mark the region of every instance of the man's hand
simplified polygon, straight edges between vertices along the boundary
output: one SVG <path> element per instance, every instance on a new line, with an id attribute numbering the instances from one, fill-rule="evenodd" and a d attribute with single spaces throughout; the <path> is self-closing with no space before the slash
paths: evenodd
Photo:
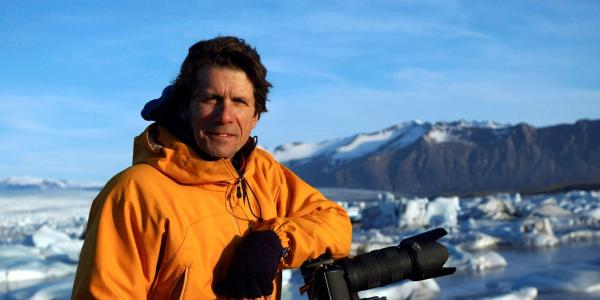
<path id="1" fill-rule="evenodd" d="M 277 274 L 277 269 L 283 248 L 278 237 L 273 231 L 268 230 L 266 231 L 254 231 L 245 236 L 242 242 L 236 250 L 231 266 L 224 281 L 218 282 L 215 286 L 215 291 L 219 294 L 234 299 L 252 299 L 273 294 L 273 281 Z"/>

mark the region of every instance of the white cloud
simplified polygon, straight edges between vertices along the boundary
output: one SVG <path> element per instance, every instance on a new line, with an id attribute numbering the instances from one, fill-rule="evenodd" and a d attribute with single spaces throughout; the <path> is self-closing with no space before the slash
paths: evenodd
<path id="1" fill-rule="evenodd" d="M 115 145 L 130 145 L 132 137 L 138 134 L 145 125 L 139 116 L 137 111 L 132 111 L 112 102 L 108 105 L 102 102 L 77 97 L 59 96 L 19 96 L 2 94 L 0 98 L 3 104 L 0 108 L 0 126 L 4 127 L 0 147 L 3 152 L 18 157 L 31 153 L 51 151 L 58 149 L 73 151 L 84 150 L 90 147 L 95 148 L 99 151 L 109 151 Z"/>
<path id="2" fill-rule="evenodd" d="M 140 119 L 139 110 L 146 100 L 159 95 L 163 85 L 174 78 L 189 46 L 196 41 L 220 34 L 241 36 L 257 48 L 269 70 L 270 79 L 275 85 L 269 113 L 263 116 L 258 130 L 268 147 L 295 140 L 313 141 L 383 128 L 402 121 L 418 118 L 429 121 L 464 119 L 485 119 L 507 122 L 549 123 L 581 117 L 598 117 L 600 101 L 598 81 L 594 76 L 599 61 L 593 54 L 598 52 L 597 4 L 543 3 L 512 2 L 502 5 L 478 2 L 421 0 L 372 2 L 347 0 L 330 2 L 251 2 L 176 3 L 158 7 L 149 5 L 129 13 L 137 4 L 119 4 L 119 9 L 75 9 L 67 4 L 42 11 L 34 6 L 29 8 L 45 18 L 25 18 L 18 14 L 8 19 L 16 30 L 1 30 L 11 46 L 1 49 L 0 59 L 20 68 L 5 68 L 3 90 L 0 94 L 0 125 L 3 142 L 0 149 L 16 158 L 28 151 L 50 155 L 84 165 L 99 164 L 93 152 L 130 156 L 130 140 L 147 124 Z M 45 54 L 31 59 L 31 49 Z M 25 85 L 29 88 L 26 93 L 14 92 Z M 59 147 L 70 151 L 61 156 Z"/>
<path id="3" fill-rule="evenodd" d="M 264 145 L 270 147 L 293 141 L 318 142 L 326 139 L 342 137 L 358 132 L 381 129 L 400 122 L 416 119 L 431 121 L 452 121 L 461 119 L 510 123 L 528 122 L 534 125 L 549 125 L 561 122 L 573 122 L 583 117 L 592 118 L 600 118 L 600 89 L 587 89 L 512 81 L 508 78 L 490 76 L 490 80 L 444 77 L 433 74 L 437 81 L 429 85 L 413 85 L 383 89 L 355 86 L 331 86 L 300 94 L 287 94 L 283 92 L 272 100 L 269 113 L 264 116 L 257 130 Z M 421 73 L 422 77 L 433 76 L 425 72 L 411 70 L 404 74 Z"/>

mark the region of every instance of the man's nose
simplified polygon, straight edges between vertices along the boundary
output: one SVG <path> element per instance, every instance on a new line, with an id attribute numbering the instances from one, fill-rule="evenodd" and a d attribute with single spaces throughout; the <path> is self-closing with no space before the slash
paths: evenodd
<path id="1" fill-rule="evenodd" d="M 215 111 L 215 120 L 219 123 L 224 124 L 232 122 L 233 118 L 233 109 L 232 101 L 226 100 L 225 100 L 220 102 L 220 103 Z"/>

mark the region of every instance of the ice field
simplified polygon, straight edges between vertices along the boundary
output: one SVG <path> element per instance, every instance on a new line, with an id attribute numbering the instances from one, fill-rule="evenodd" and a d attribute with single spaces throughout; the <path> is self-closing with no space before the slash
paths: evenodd
<path id="1" fill-rule="evenodd" d="M 323 189 L 326 195 L 342 202 L 356 223 L 353 232 L 353 255 L 397 244 L 402 239 L 435 227 L 443 227 L 450 233 L 440 241 L 450 249 L 450 258 L 446 265 L 457 267 L 457 273 L 450 276 L 417 282 L 405 281 L 388 286 L 361 292 L 361 297 L 387 296 L 389 300 L 398 299 L 600 299 L 600 192 L 572 191 L 567 193 L 525 196 L 508 194 L 471 198 L 408 198 L 396 199 L 389 193 L 327 189 Z M 49 189 L 0 190 L 0 299 L 68 299 L 82 241 L 80 237 L 86 222 L 90 204 L 98 190 L 71 188 L 53 188 Z M 285 271 L 284 299 L 307 299 L 296 291 L 303 283 L 298 271 Z"/>

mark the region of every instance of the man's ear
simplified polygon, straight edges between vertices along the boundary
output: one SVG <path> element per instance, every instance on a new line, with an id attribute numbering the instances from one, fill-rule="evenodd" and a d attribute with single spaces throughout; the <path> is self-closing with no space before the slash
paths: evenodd
<path id="1" fill-rule="evenodd" d="M 260 113 L 256 113 L 253 117 L 252 128 L 253 129 L 255 128 L 257 124 L 260 119 L 261 115 Z"/>

